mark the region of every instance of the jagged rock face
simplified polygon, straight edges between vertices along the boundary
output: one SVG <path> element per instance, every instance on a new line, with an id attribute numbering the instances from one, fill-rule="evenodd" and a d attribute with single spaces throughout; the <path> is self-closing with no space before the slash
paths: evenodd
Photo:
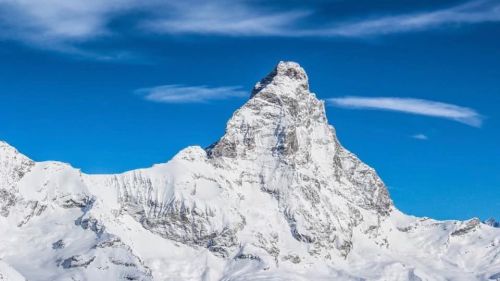
<path id="1" fill-rule="evenodd" d="M 6 143 L 1 141 L 0 142 L 0 188 L 7 189 L 14 187 L 14 184 L 22 178 L 30 169 L 34 164 L 34 162 L 25 156 L 20 153 L 15 149 Z"/>
<path id="2" fill-rule="evenodd" d="M 220 157 L 242 159 L 255 161 L 276 160 L 282 161 L 291 165 L 311 163 L 312 143 L 322 141 L 324 146 L 335 141 L 327 122 L 322 102 L 316 99 L 314 95 L 309 92 L 308 79 L 302 68 L 294 63 L 281 62 L 270 74 L 255 86 L 251 99 L 232 116 L 227 125 L 226 134 L 213 147 L 209 148 L 209 155 L 213 158 Z M 307 135 L 314 132 L 318 134 L 315 136 Z"/>
<path id="3" fill-rule="evenodd" d="M 323 102 L 310 92 L 307 74 L 297 63 L 280 62 L 272 72 L 255 86 L 249 100 L 229 119 L 224 137 L 206 149 L 196 146 L 183 149 L 170 162 L 116 175 L 86 175 L 66 164 L 57 162 L 34 162 L 5 143 L 0 142 L 0 265 L 0 277 L 35 280 L 329 280 L 493 280 L 500 275 L 500 229 L 490 227 L 475 219 L 463 222 L 451 221 L 442 222 L 405 216 L 395 208 L 383 183 L 374 170 L 363 163 L 339 143 L 334 129 L 328 123 Z"/>
<path id="4" fill-rule="evenodd" d="M 392 204 L 385 187 L 374 171 L 344 149 L 337 141 L 334 130 L 328 123 L 323 104 L 309 91 L 308 78 L 303 69 L 295 63 L 281 62 L 269 75 L 256 85 L 250 100 L 234 114 L 227 124 L 226 134 L 206 152 L 194 147 L 183 151 L 163 169 L 162 176 L 169 174 L 170 166 L 182 166 L 183 173 L 156 179 L 146 171 L 115 177 L 112 184 L 119 187 L 128 212 L 134 216 L 146 228 L 166 238 L 184 243 L 205 247 L 217 254 L 228 256 L 239 244 L 249 244 L 265 250 L 276 258 L 280 256 L 278 245 L 282 239 L 274 232 L 245 229 L 249 219 L 258 216 L 266 217 L 265 211 L 240 209 L 242 203 L 252 204 L 244 193 L 253 192 L 264 192 L 267 200 L 277 209 L 279 222 L 296 241 L 306 244 L 309 254 L 328 257 L 334 254 L 346 256 L 352 248 L 352 230 L 364 219 L 359 208 L 364 209 L 372 222 L 383 220 L 390 212 Z M 213 189 L 217 200 L 205 200 L 196 196 L 199 188 Z M 249 241 L 241 241 L 238 236 L 255 237 Z"/>
<path id="5" fill-rule="evenodd" d="M 25 174 L 29 172 L 34 163 L 32 160 L 21 154 L 15 149 L 4 142 L 0 141 L 0 216 L 8 216 L 9 210 L 16 202 L 16 184 Z"/>
<path id="6" fill-rule="evenodd" d="M 281 213 L 285 216 L 296 239 L 316 245 L 314 252 L 333 246 L 347 254 L 350 248 L 352 229 L 363 219 L 358 208 L 373 211 L 373 215 L 382 218 L 390 213 L 392 203 L 384 185 L 375 172 L 342 147 L 336 138 L 334 129 L 328 124 L 323 103 L 316 98 L 309 90 L 308 78 L 305 72 L 298 64 L 289 62 L 280 62 L 270 74 L 255 86 L 250 100 L 235 113 L 227 125 L 226 133 L 218 142 L 208 149 L 208 155 L 213 163 L 241 173 L 242 177 L 257 183 L 261 190 L 269 193 L 278 201 Z"/>
<path id="7" fill-rule="evenodd" d="M 225 134 L 222 139 L 207 150 L 210 158 L 227 160 L 252 161 L 263 169 L 270 168 L 285 167 L 291 171 L 302 170 L 303 174 L 297 174 L 296 177 L 315 178 L 324 178 L 324 182 L 316 182 L 316 186 L 326 186 L 335 184 L 331 193 L 339 193 L 345 198 L 358 206 L 370 209 L 374 208 L 381 214 L 388 214 L 392 205 L 386 188 L 374 170 L 364 164 L 339 144 L 333 128 L 328 123 L 323 102 L 318 100 L 309 90 L 308 78 L 305 72 L 298 64 L 290 62 L 280 62 L 270 74 L 255 86 L 250 100 L 236 112 L 228 123 Z M 272 184 L 265 183 L 268 188 L 273 188 Z M 275 175 L 260 175 L 265 178 Z"/>

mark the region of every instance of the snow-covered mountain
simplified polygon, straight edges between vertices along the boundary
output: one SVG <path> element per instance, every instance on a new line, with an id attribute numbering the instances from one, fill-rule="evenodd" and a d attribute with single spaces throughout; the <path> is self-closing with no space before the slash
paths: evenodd
<path id="1" fill-rule="evenodd" d="M 314 280 L 500 280 L 500 229 L 483 224 L 477 218 L 466 221 L 439 221 L 405 215 L 395 208 L 384 184 L 373 169 L 362 162 L 339 143 L 334 128 L 328 124 L 323 103 L 310 92 L 307 75 L 297 63 L 281 61 L 272 72 L 255 86 L 250 98 L 232 117 L 227 124 L 225 136 L 208 148 L 189 147 L 181 151 L 170 162 L 115 175 L 87 175 L 65 163 L 55 162 L 34 162 L 6 143 L 0 141 L 0 280 Z"/>
<path id="2" fill-rule="evenodd" d="M 489 218 L 488 220 L 484 221 L 484 223 L 490 226 L 500 228 L 500 222 L 497 221 L 493 218 Z"/>

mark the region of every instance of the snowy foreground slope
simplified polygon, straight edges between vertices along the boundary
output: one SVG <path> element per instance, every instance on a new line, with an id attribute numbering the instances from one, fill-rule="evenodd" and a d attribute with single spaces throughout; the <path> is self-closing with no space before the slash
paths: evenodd
<path id="1" fill-rule="evenodd" d="M 274 71 L 256 85 L 249 100 L 229 119 L 224 137 L 207 149 L 196 146 L 183 149 L 170 162 L 116 175 L 87 175 L 65 163 L 55 162 L 34 162 L 6 143 L 0 142 L 0 280 L 314 280 L 500 280 L 500 229 L 482 223 L 477 219 L 466 221 L 443 221 L 407 216 L 395 208 L 382 181 L 373 170 L 340 145 L 334 129 L 327 122 L 323 104 L 309 90 L 307 75 L 297 63 L 280 62 Z"/>

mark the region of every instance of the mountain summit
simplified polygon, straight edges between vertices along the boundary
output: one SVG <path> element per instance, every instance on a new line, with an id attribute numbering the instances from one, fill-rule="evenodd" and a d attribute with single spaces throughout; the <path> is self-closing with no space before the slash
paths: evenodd
<path id="1" fill-rule="evenodd" d="M 280 61 L 271 73 L 269 73 L 266 77 L 256 84 L 252 92 L 251 98 L 260 92 L 269 85 L 271 84 L 276 86 L 279 85 L 290 88 L 295 87 L 304 91 L 308 91 L 309 89 L 308 77 L 306 73 L 302 67 L 298 64 L 294 62 L 288 62 Z M 293 94 L 293 92 L 288 92 L 288 94 Z"/>
<path id="2" fill-rule="evenodd" d="M 224 136 L 208 148 L 193 146 L 182 150 L 169 162 L 116 175 L 86 175 L 67 164 L 56 162 L 33 162 L 6 144 L 0 143 L 0 266 L 0 276 L 9 280 L 172 280 L 486 280 L 493 280 L 500 277 L 500 229 L 491 227 L 474 218 L 468 221 L 442 221 L 408 216 L 395 209 L 384 184 L 373 169 L 362 162 L 339 143 L 334 128 L 328 124 L 323 103 L 309 89 L 307 74 L 296 62 L 280 62 L 270 74 L 256 84 L 249 99 L 228 121 Z"/>

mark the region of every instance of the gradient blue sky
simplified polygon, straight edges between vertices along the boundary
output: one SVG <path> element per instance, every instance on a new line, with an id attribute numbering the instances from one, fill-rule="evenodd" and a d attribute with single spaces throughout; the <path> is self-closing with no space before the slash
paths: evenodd
<path id="1" fill-rule="evenodd" d="M 87 1 L 46 0 L 42 1 L 0 0 L 0 137 L 34 160 L 58 160 L 70 163 L 88 173 L 115 173 L 166 161 L 187 145 L 207 146 L 220 137 L 232 112 L 243 104 L 255 82 L 267 74 L 280 59 L 298 61 L 309 73 L 311 88 L 319 98 L 328 100 L 327 114 L 344 145 L 377 170 L 386 183 L 397 207 L 410 214 L 445 219 L 464 219 L 477 216 L 483 219 L 500 214 L 500 1 L 361 1 L 267 1 L 185 1 L 181 4 L 167 1 Z"/>

